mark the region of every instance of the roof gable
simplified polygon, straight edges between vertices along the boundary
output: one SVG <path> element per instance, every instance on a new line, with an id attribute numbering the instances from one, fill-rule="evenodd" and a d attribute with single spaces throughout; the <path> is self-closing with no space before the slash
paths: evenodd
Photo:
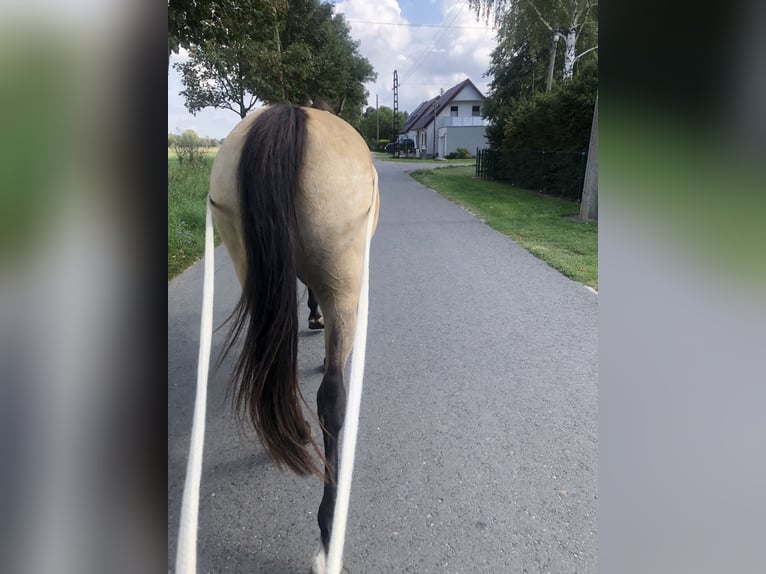
<path id="1" fill-rule="evenodd" d="M 466 88 L 471 88 L 478 94 L 480 99 L 484 100 L 485 98 L 471 80 L 467 78 L 444 92 L 441 96 L 437 96 L 417 106 L 402 128 L 401 133 L 405 133 L 411 130 L 418 129 L 423 129 L 434 117 L 440 113 Z"/>

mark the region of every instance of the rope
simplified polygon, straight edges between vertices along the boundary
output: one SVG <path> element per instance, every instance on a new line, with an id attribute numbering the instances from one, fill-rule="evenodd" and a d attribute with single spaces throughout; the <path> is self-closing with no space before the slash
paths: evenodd
<path id="1" fill-rule="evenodd" d="M 197 385 L 191 438 L 180 518 L 179 533 L 176 558 L 175 574 L 194 574 L 196 570 L 196 554 L 200 484 L 204 441 L 207 386 L 212 336 L 214 277 L 214 240 L 210 202 L 207 203 L 204 266 L 203 298 L 198 365 Z"/>
<path id="2" fill-rule="evenodd" d="M 369 300 L 369 258 L 374 208 L 377 198 L 374 199 L 368 218 L 365 239 L 365 247 L 360 295 L 357 313 L 357 325 L 354 339 L 346 414 L 343 429 L 338 488 L 328 555 L 327 574 L 340 574 L 342 556 L 345 538 L 356 442 L 358 431 L 366 349 Z"/>

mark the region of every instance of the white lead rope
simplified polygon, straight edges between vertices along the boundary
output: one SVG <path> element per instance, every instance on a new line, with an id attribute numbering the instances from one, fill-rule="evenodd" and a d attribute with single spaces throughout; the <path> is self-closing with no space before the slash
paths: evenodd
<path id="1" fill-rule="evenodd" d="M 358 430 L 365 360 L 369 302 L 369 259 L 372 229 L 377 197 L 375 197 L 368 218 L 365 239 L 365 247 L 360 295 L 357 313 L 357 323 L 353 347 L 346 412 L 342 436 L 342 447 L 336 499 L 327 564 L 327 574 L 340 574 L 345 537 L 355 453 L 355 449 Z"/>
<path id="2" fill-rule="evenodd" d="M 200 484 L 204 441 L 207 386 L 212 336 L 214 276 L 214 238 L 210 203 L 208 199 L 206 215 L 203 297 L 196 397 L 193 418 L 193 423 L 181 511 L 176 558 L 175 574 L 194 574 L 196 570 L 196 554 Z"/>

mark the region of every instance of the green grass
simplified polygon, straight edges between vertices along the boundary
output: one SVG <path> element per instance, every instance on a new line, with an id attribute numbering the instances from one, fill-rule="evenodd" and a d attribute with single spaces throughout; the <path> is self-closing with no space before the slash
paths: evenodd
<path id="1" fill-rule="evenodd" d="M 593 222 L 585 223 L 573 220 L 579 213 L 579 204 L 569 200 L 549 197 L 512 187 L 507 184 L 474 178 L 475 169 L 471 167 L 450 167 L 433 170 L 419 170 L 409 173 L 413 178 L 475 214 L 490 226 L 511 238 L 534 255 L 572 279 L 598 290 L 598 224 Z"/>
<path id="2" fill-rule="evenodd" d="M 168 157 L 168 280 L 173 278 L 202 257 L 204 253 L 204 243 L 206 208 L 206 201 L 209 185 L 209 176 L 212 163 L 212 155 L 209 155 L 203 164 L 195 166 L 181 166 L 175 157 Z M 220 244 L 220 239 L 216 233 L 216 244 Z"/>
<path id="3" fill-rule="evenodd" d="M 428 158 L 423 158 L 419 159 L 412 156 L 408 157 L 394 158 L 389 152 L 373 152 L 373 156 L 377 159 L 382 161 L 397 162 L 434 162 L 447 165 L 475 165 L 475 158 L 466 159 L 436 160 Z"/>

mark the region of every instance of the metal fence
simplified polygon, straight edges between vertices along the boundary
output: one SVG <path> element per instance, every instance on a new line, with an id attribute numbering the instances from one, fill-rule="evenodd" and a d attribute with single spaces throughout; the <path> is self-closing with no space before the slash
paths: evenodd
<path id="1" fill-rule="evenodd" d="M 588 152 L 570 152 L 535 150 L 512 150 L 504 151 L 488 149 L 476 150 L 476 177 L 485 179 L 504 180 L 517 187 L 569 198 L 577 201 L 581 200 Z"/>

